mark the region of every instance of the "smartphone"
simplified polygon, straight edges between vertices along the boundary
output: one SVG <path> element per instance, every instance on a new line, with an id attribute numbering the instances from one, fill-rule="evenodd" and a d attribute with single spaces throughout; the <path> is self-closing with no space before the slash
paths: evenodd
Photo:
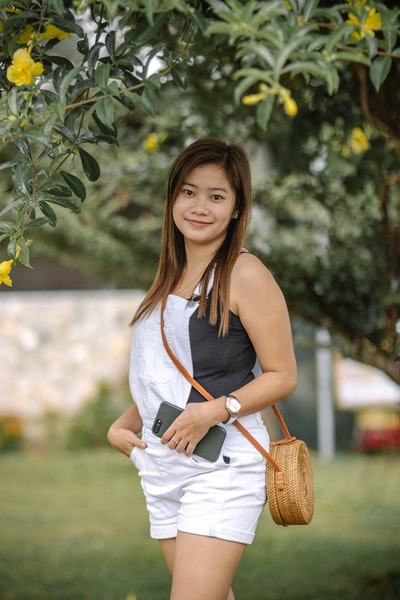
<path id="1" fill-rule="evenodd" d="M 209 429 L 207 433 L 196 446 L 194 450 L 195 454 L 211 462 L 215 462 L 218 458 L 224 441 L 226 436 L 226 430 L 218 424 Z M 161 438 L 164 433 L 173 422 L 183 411 L 183 409 L 165 401 L 161 403 L 152 427 L 152 432 L 157 436 Z"/>

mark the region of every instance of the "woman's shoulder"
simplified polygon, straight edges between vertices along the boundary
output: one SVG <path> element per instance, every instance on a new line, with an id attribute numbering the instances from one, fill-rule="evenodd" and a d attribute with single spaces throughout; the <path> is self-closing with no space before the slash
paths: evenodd
<path id="1" fill-rule="evenodd" d="M 282 293 L 271 272 L 258 257 L 250 253 L 242 253 L 238 258 L 232 271 L 231 284 L 230 290 L 231 296 L 231 308 L 239 315 L 244 306 L 246 308 L 256 305 L 261 298 L 264 305 L 270 302 L 272 303 L 281 298 Z"/>
<path id="2" fill-rule="evenodd" d="M 254 280 L 256 280 L 260 277 L 266 281 L 273 278 L 273 277 L 270 271 L 260 259 L 246 250 L 240 253 L 236 261 L 232 271 L 232 279 L 238 281 L 243 284 L 249 284 Z"/>

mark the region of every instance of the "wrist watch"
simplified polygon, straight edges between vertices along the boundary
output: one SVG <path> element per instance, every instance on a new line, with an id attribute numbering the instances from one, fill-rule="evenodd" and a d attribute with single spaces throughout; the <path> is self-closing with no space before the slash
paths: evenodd
<path id="1" fill-rule="evenodd" d="M 226 424 L 231 423 L 236 420 L 238 416 L 241 409 L 241 404 L 239 400 L 233 395 L 230 394 L 225 396 L 225 408 L 229 416 L 223 423 Z"/>

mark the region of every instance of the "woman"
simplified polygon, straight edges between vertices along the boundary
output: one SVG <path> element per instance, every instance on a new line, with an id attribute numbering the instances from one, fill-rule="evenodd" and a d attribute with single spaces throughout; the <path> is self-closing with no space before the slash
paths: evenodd
<path id="1" fill-rule="evenodd" d="M 246 546 L 253 540 L 258 519 L 265 503 L 265 459 L 232 424 L 237 417 L 257 440 L 268 448 L 269 438 L 259 412 L 291 393 L 296 386 L 296 366 L 289 319 L 284 298 L 272 275 L 256 257 L 243 250 L 251 203 L 251 179 L 247 156 L 239 146 L 226 144 L 218 139 L 208 138 L 191 143 L 173 162 L 169 175 L 160 262 L 155 280 L 133 319 L 134 330 L 129 381 L 135 402 L 109 429 L 109 444 L 132 459 L 139 471 L 150 517 L 151 537 L 158 539 L 172 579 L 171 600 L 234 600 L 231 583 Z M 171 361 L 163 345 L 160 330 L 160 309 L 163 298 L 167 299 L 164 317 L 166 338 L 174 353 L 183 365 L 216 398 L 208 403 L 195 391 Z M 219 458 L 211 463 L 193 453 L 196 445 L 216 423 L 226 428 L 226 436 Z M 184 410 L 159 439 L 151 430 L 161 401 L 168 401 Z"/>

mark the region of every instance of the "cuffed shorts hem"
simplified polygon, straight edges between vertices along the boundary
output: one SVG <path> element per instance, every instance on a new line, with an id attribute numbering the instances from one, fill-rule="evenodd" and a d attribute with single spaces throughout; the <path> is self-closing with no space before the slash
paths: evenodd
<path id="1" fill-rule="evenodd" d="M 255 536 L 255 532 L 249 532 L 237 530 L 231 530 L 218 527 L 210 527 L 207 529 L 199 527 L 193 527 L 193 523 L 182 523 L 179 527 L 179 531 L 186 533 L 208 537 L 212 537 L 233 542 L 242 543 L 247 545 L 252 543 Z M 150 531 L 150 535 L 152 539 L 160 540 L 174 538 L 177 536 L 177 528 L 173 526 L 162 527 L 164 526 L 151 526 Z"/>

